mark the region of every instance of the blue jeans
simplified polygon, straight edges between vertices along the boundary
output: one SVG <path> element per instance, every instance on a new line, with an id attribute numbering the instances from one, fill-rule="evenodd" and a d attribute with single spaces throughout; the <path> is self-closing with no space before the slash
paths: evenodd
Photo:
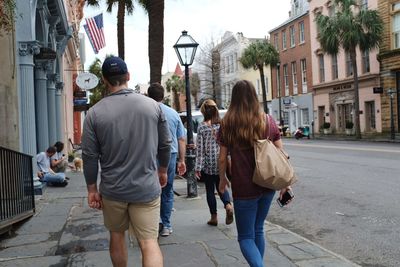
<path id="1" fill-rule="evenodd" d="M 265 248 L 265 239 L 263 226 L 269 210 L 275 191 L 270 191 L 259 197 L 254 199 L 234 200 L 234 210 L 238 235 L 238 239 L 241 251 L 243 255 L 251 267 L 264 267 L 263 259 Z"/>
<path id="2" fill-rule="evenodd" d="M 204 179 L 206 190 L 206 196 L 208 205 L 210 212 L 210 214 L 217 214 L 217 204 L 215 194 L 215 190 L 217 187 L 218 194 L 225 208 L 227 204 L 230 204 L 230 198 L 229 194 L 227 190 L 225 190 L 223 194 L 220 193 L 218 189 L 220 178 L 219 180 L 219 175 L 211 175 L 207 174 L 202 171 L 201 174 L 203 179 Z"/>
<path id="3" fill-rule="evenodd" d="M 177 153 L 171 153 L 167 174 L 168 174 L 168 178 L 166 186 L 163 189 L 162 187 L 160 211 L 161 222 L 163 225 L 163 227 L 171 229 L 171 224 L 170 219 L 173 206 L 174 198 L 173 185 L 176 169 L 176 165 Z"/>
<path id="4" fill-rule="evenodd" d="M 43 177 L 43 181 L 47 183 L 61 183 L 65 181 L 65 174 L 63 173 L 54 173 L 56 174 L 49 173 L 45 173 Z"/>

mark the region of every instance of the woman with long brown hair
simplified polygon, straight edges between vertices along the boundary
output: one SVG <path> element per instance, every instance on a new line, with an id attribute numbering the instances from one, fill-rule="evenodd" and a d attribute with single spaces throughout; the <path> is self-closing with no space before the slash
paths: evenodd
<path id="1" fill-rule="evenodd" d="M 243 255 L 251 267 L 260 267 L 264 266 L 263 259 L 265 248 L 265 242 L 263 226 L 271 204 L 275 191 L 257 185 L 252 182 L 253 173 L 255 168 L 254 143 L 256 140 L 270 138 L 276 147 L 282 148 L 282 143 L 277 125 L 272 119 L 264 113 L 260 106 L 255 89 L 251 82 L 245 80 L 241 80 L 236 83 L 232 90 L 231 104 L 227 112 L 222 121 L 219 136 L 220 149 L 219 164 L 219 169 L 220 179 L 219 190 L 223 193 L 228 183 L 226 176 L 227 157 L 229 153 L 231 157 L 231 184 L 233 196 L 234 210 L 239 244 Z M 281 189 L 281 195 L 291 188 Z"/>
<path id="2" fill-rule="evenodd" d="M 229 193 L 226 191 L 222 193 L 218 190 L 219 182 L 219 166 L 218 162 L 219 154 L 219 146 L 217 142 L 217 136 L 220 126 L 220 118 L 218 108 L 216 104 L 212 99 L 207 99 L 201 106 L 200 110 L 204 117 L 204 120 L 198 128 L 198 132 L 196 140 L 196 159 L 195 170 L 197 178 L 204 180 L 206 188 L 206 194 L 207 202 L 211 216 L 211 219 L 206 223 L 212 226 L 218 226 L 217 205 L 215 194 L 215 189 L 217 189 L 218 194 L 225 207 L 226 213 L 225 223 L 230 225 L 233 221 L 233 209 L 230 200 Z"/>

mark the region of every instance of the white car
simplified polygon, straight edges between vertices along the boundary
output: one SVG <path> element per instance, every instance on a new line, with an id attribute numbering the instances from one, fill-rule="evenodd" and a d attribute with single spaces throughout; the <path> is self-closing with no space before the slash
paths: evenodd
<path id="1" fill-rule="evenodd" d="M 196 143 L 197 129 L 201 122 L 203 122 L 204 117 L 203 117 L 202 113 L 198 110 L 194 110 L 195 111 L 192 111 L 193 130 L 193 139 L 194 143 Z M 184 111 L 178 113 L 185 127 L 186 127 L 186 111 Z M 225 109 L 221 110 L 219 110 L 219 114 L 222 119 L 225 114 L 226 114 L 227 110 Z"/>

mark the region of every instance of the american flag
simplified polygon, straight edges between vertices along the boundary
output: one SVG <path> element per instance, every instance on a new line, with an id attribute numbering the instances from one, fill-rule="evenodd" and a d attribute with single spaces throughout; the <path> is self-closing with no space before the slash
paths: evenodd
<path id="1" fill-rule="evenodd" d="M 105 41 L 104 32 L 103 21 L 103 17 L 102 13 L 92 18 L 86 18 L 86 23 L 84 26 L 84 28 L 87 34 L 95 54 L 106 45 Z"/>

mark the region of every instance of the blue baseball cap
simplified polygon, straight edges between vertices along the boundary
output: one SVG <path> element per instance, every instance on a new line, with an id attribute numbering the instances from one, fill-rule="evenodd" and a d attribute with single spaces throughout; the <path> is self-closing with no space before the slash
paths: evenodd
<path id="1" fill-rule="evenodd" d="M 126 74 L 128 73 L 128 71 L 126 63 L 121 58 L 112 56 L 105 59 L 102 66 L 102 74 L 105 78 Z"/>

